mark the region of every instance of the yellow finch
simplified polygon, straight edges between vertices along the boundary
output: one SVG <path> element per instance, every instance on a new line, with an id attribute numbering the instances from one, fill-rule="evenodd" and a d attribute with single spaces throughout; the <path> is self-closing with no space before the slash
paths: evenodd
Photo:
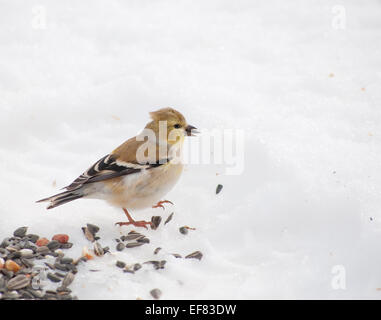
<path id="1" fill-rule="evenodd" d="M 149 113 L 152 119 L 140 134 L 128 140 L 98 161 L 69 185 L 65 187 L 66 191 L 36 202 L 50 201 L 47 210 L 80 198 L 103 199 L 112 205 L 122 208 L 128 218 L 128 222 L 118 222 L 119 225 L 131 225 L 145 227 L 152 222 L 134 220 L 127 210 L 143 209 L 158 203 L 154 207 L 163 207 L 162 204 L 170 201 L 159 201 L 177 182 L 182 172 L 181 153 L 184 137 L 193 135 L 192 130 L 196 128 L 188 124 L 181 113 L 172 108 L 165 108 Z"/>

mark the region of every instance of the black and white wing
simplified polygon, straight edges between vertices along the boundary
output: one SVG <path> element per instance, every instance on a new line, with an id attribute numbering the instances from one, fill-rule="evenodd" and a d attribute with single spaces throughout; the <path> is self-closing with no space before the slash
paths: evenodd
<path id="1" fill-rule="evenodd" d="M 82 174 L 68 186 L 64 188 L 69 191 L 77 189 L 81 187 L 86 184 L 110 179 L 139 172 L 142 170 L 153 168 L 161 165 L 169 161 L 169 158 L 165 161 L 158 161 L 157 163 L 149 164 L 143 164 L 131 163 L 122 161 L 118 161 L 115 155 L 109 154 L 99 160 L 85 172 Z"/>

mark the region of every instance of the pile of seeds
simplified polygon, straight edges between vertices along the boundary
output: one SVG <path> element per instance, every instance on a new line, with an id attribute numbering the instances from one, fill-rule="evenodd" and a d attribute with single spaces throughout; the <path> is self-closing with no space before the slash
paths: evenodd
<path id="1" fill-rule="evenodd" d="M 21 227 L 14 231 L 13 236 L 3 239 L 0 245 L 0 299 L 29 299 L 68 300 L 77 299 L 71 295 L 71 290 L 68 288 L 73 281 L 74 277 L 77 272 L 76 263 L 70 258 L 66 257 L 62 249 L 68 249 L 72 247 L 72 243 L 68 242 L 69 238 L 67 235 L 56 235 L 50 240 L 41 237 L 35 234 L 27 234 L 27 227 Z"/>
<path id="2" fill-rule="evenodd" d="M 0 245 L 0 300 L 20 299 L 41 300 L 72 300 L 78 298 L 71 294 L 70 286 L 78 272 L 77 267 L 79 263 L 88 261 L 96 256 L 101 257 L 110 252 L 109 247 L 104 247 L 99 243 L 100 237 L 96 234 L 100 231 L 98 226 L 88 223 L 82 230 L 86 239 L 92 243 L 92 248 L 84 247 L 81 258 L 75 259 L 66 257 L 63 250 L 71 248 L 73 244 L 69 242 L 69 236 L 65 234 L 54 235 L 51 240 L 35 234 L 27 234 L 28 227 L 21 227 L 14 231 L 13 236 L 3 239 Z M 141 246 L 150 243 L 150 239 L 143 234 L 133 230 L 117 239 L 116 250 L 120 251 Z M 156 270 L 164 269 L 167 261 L 155 259 L 139 263 L 128 264 L 122 261 L 117 261 L 116 266 L 125 272 L 134 274 L 145 265 L 150 265 Z M 156 230 L 162 221 L 161 216 L 153 216 L 151 220 L 151 229 Z M 199 250 L 185 256 L 186 259 L 201 259 L 203 255 Z M 161 291 L 156 288 L 149 293 L 156 299 L 160 299 Z M 180 233 L 187 235 L 189 230 L 196 230 L 187 226 L 179 227 Z M 170 222 L 173 217 L 173 211 L 165 221 L 164 225 Z M 161 247 L 154 249 L 153 255 L 157 257 Z M 177 253 L 169 253 L 178 259 L 183 257 Z"/>

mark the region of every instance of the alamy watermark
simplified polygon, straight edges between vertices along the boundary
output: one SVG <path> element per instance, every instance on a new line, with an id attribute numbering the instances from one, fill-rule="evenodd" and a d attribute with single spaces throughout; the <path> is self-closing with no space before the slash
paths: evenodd
<path id="1" fill-rule="evenodd" d="M 225 169 L 224 175 L 238 175 L 242 174 L 244 170 L 245 150 L 245 134 L 243 129 L 222 129 L 202 130 L 197 134 L 180 129 L 168 131 L 166 121 L 160 121 L 158 132 L 146 128 L 137 136 L 136 140 L 142 142 L 136 152 L 136 158 L 138 163 L 143 165 L 155 163 L 160 164 L 170 161 L 174 164 L 180 163 L 195 165 L 204 164 L 222 165 Z M 184 140 L 185 136 L 191 136 L 186 143 L 184 145 Z"/>

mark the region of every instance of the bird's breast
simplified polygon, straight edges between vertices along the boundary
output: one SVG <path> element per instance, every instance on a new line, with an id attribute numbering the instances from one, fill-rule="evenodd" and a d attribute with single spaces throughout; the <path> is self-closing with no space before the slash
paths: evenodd
<path id="1" fill-rule="evenodd" d="M 120 180 L 115 182 L 113 187 L 116 192 L 114 193 L 110 202 L 115 205 L 121 207 L 125 207 L 132 210 L 150 207 L 158 202 L 164 195 L 170 191 L 179 179 L 183 170 L 183 166 L 181 163 L 177 164 L 172 164 L 170 162 L 154 168 L 142 170 L 141 172 L 135 174 L 127 175 Z"/>

